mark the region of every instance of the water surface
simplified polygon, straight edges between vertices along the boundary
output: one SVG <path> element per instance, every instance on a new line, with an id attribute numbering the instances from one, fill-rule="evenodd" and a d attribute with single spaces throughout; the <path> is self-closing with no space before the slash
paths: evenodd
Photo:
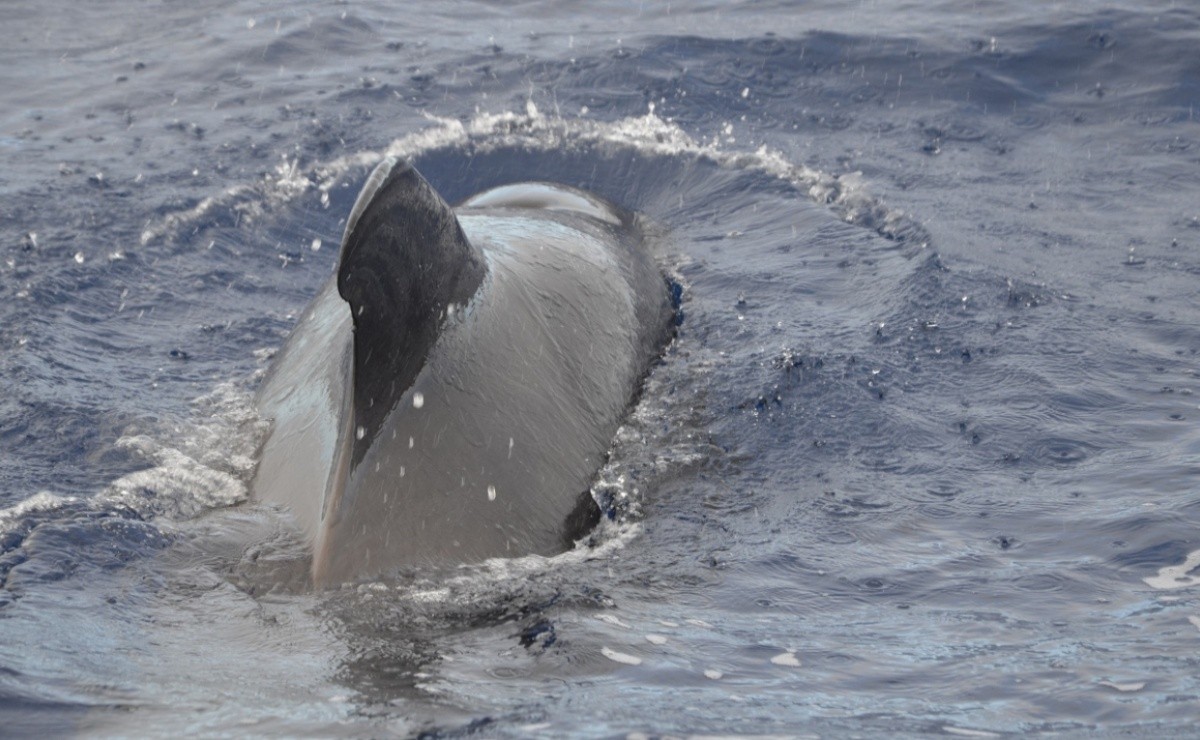
<path id="1" fill-rule="evenodd" d="M 720 3 L 700 5 L 431 2 L 417 11 L 376 2 L 303 2 L 282 10 L 253 2 L 45 4 L 10 9 L 0 71 L 0 595 L 0 715 L 12 734 L 187 734 L 560 736 L 1030 733 L 1186 735 L 1197 712 L 1200 606 L 1194 576 L 1200 519 L 1200 329 L 1200 11 L 1163 0 L 1132 11 L 1113 3 Z M 343 222 L 371 166 L 387 153 L 408 156 L 451 201 L 501 183 L 544 178 L 587 188 L 647 214 L 669 234 L 663 269 L 684 288 L 679 334 L 651 375 L 592 490 L 616 515 L 588 542 L 559 558 L 498 561 L 437 580 L 417 572 L 313 595 L 298 585 L 304 555 L 285 513 L 245 501 L 262 427 L 250 404 L 257 381 L 302 309 L 334 268 Z"/>

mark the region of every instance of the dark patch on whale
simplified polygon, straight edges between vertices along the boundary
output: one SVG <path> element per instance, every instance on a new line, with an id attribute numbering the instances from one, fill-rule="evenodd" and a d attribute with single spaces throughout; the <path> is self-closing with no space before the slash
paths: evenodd
<path id="1" fill-rule="evenodd" d="M 487 190 L 452 209 L 409 163 L 390 157 L 372 172 L 348 219 L 337 275 L 319 292 L 272 363 L 257 397 L 260 414 L 272 422 L 252 487 L 255 498 L 288 506 L 313 545 L 312 579 L 319 585 L 373 576 L 407 566 L 457 565 L 496 557 L 559 553 L 594 525 L 600 513 L 588 490 L 644 374 L 669 337 L 671 309 L 667 287 L 647 247 L 639 217 L 582 190 L 545 183 L 524 183 Z"/>

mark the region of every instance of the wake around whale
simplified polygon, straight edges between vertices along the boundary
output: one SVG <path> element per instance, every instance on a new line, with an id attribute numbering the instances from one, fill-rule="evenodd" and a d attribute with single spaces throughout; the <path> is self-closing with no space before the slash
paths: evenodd
<path id="1" fill-rule="evenodd" d="M 457 565 L 497 557 L 561 553 L 600 517 L 588 488 L 649 364 L 659 354 L 669 334 L 671 310 L 665 283 L 647 249 L 638 217 L 594 195 L 561 185 L 527 182 L 478 193 L 453 210 L 407 161 L 389 157 L 371 173 L 347 221 L 337 274 L 321 289 L 270 366 L 257 397 L 259 413 L 272 422 L 252 485 L 253 497 L 289 507 L 313 548 L 311 579 L 318 586 L 375 576 L 407 566 Z"/>

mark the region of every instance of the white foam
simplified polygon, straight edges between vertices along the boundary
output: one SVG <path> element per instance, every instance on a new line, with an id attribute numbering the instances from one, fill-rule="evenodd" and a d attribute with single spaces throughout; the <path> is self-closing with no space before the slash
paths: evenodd
<path id="1" fill-rule="evenodd" d="M 1156 576 L 1145 577 L 1143 581 L 1152 588 L 1163 590 L 1171 590 L 1191 587 L 1200 584 L 1200 576 L 1188 575 L 1200 565 L 1200 549 L 1187 554 L 1184 563 L 1178 565 L 1162 567 Z"/>
<path id="2" fill-rule="evenodd" d="M 147 437 L 121 439 L 117 445 L 146 450 L 156 466 L 126 475 L 113 482 L 99 498 L 115 503 L 122 504 L 141 513 L 174 519 L 186 519 L 210 509 L 236 504 L 246 499 L 247 492 L 244 483 L 227 473 L 209 468 L 175 449 L 163 446 Z"/>
<path id="3" fill-rule="evenodd" d="M 28 498 L 9 507 L 0 508 L 0 533 L 8 531 L 13 524 L 21 521 L 31 514 L 53 511 L 65 506 L 78 502 L 78 498 L 71 496 L 60 496 L 47 491 L 41 491 Z"/>
<path id="4" fill-rule="evenodd" d="M 771 664 L 788 667 L 800 667 L 801 663 L 794 651 L 789 650 L 774 656 L 770 660 Z"/>
<path id="5" fill-rule="evenodd" d="M 227 507 L 245 501 L 248 496 L 248 483 L 255 466 L 255 452 L 267 426 L 259 420 L 249 393 L 234 383 L 223 383 L 212 392 L 193 401 L 198 420 L 191 420 L 172 431 L 169 440 L 165 430 L 156 430 L 153 436 L 135 433 L 119 438 L 116 445 L 149 462 L 151 467 L 120 477 L 98 496 L 98 500 L 124 505 L 144 515 L 176 520 L 191 518 L 211 509 Z"/>
<path id="6" fill-rule="evenodd" d="M 491 588 L 504 583 L 521 584 L 542 574 L 588 561 L 612 558 L 630 542 L 640 536 L 642 527 L 636 523 L 615 523 L 604 520 L 593 532 L 594 536 L 577 542 L 574 548 L 553 556 L 535 555 L 492 558 L 481 563 L 461 565 L 449 576 L 439 573 L 436 582 L 426 581 L 396 584 L 393 590 L 396 597 L 424 604 L 454 603 L 463 592 L 471 592 L 481 587 Z M 632 627 L 614 616 L 611 620 L 602 615 L 601 620 L 628 629 Z M 378 582 L 386 589 L 390 588 L 388 578 Z"/>
<path id="7" fill-rule="evenodd" d="M 207 511 L 239 503 L 247 499 L 247 483 L 255 465 L 254 454 L 265 427 L 257 418 L 249 394 L 233 383 L 219 385 L 212 393 L 194 400 L 195 416 L 172 428 L 167 426 L 128 434 L 118 439 L 115 445 L 146 462 L 148 467 L 120 477 L 90 499 L 40 492 L 10 507 L 0 509 L 0 534 L 20 526 L 32 515 L 77 505 L 100 510 L 113 506 L 127 508 L 162 527 L 170 527 L 171 522 L 193 518 Z"/>
<path id="8" fill-rule="evenodd" d="M 602 655 L 612 661 L 623 664 L 635 666 L 639 665 L 643 662 L 641 658 L 630 654 L 622 653 L 607 647 L 602 647 L 601 650 Z"/>
<path id="9" fill-rule="evenodd" d="M 193 208 L 168 215 L 157 223 L 147 226 L 143 231 L 140 237 L 140 243 L 144 245 L 175 231 L 184 229 L 189 225 L 199 221 L 215 208 L 235 201 L 239 198 L 255 191 L 254 185 L 238 185 L 228 189 L 218 196 L 212 196 L 203 199 Z"/>

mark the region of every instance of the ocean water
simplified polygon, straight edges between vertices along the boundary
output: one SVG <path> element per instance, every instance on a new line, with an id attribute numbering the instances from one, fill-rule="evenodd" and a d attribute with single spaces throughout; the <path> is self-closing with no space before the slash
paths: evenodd
<path id="1" fill-rule="evenodd" d="M 1190 2 L 765 2 L 680 3 L 318 2 L 51 2 L 7 7 L 0 61 L 0 708 L 0 735 L 569 737 L 945 735 L 1188 736 L 1200 711 L 1200 191 L 1200 8 Z M 669 240 L 662 267 L 683 289 L 679 333 L 651 374 L 592 489 L 616 515 L 576 549 L 557 557 L 494 561 L 437 578 L 417 572 L 315 593 L 302 588 L 304 554 L 285 513 L 246 500 L 263 425 L 251 406 L 256 383 L 304 306 L 335 267 L 343 222 L 371 166 L 387 153 L 408 156 L 450 201 L 500 183 L 542 178 L 585 187 L 647 214 Z"/>

